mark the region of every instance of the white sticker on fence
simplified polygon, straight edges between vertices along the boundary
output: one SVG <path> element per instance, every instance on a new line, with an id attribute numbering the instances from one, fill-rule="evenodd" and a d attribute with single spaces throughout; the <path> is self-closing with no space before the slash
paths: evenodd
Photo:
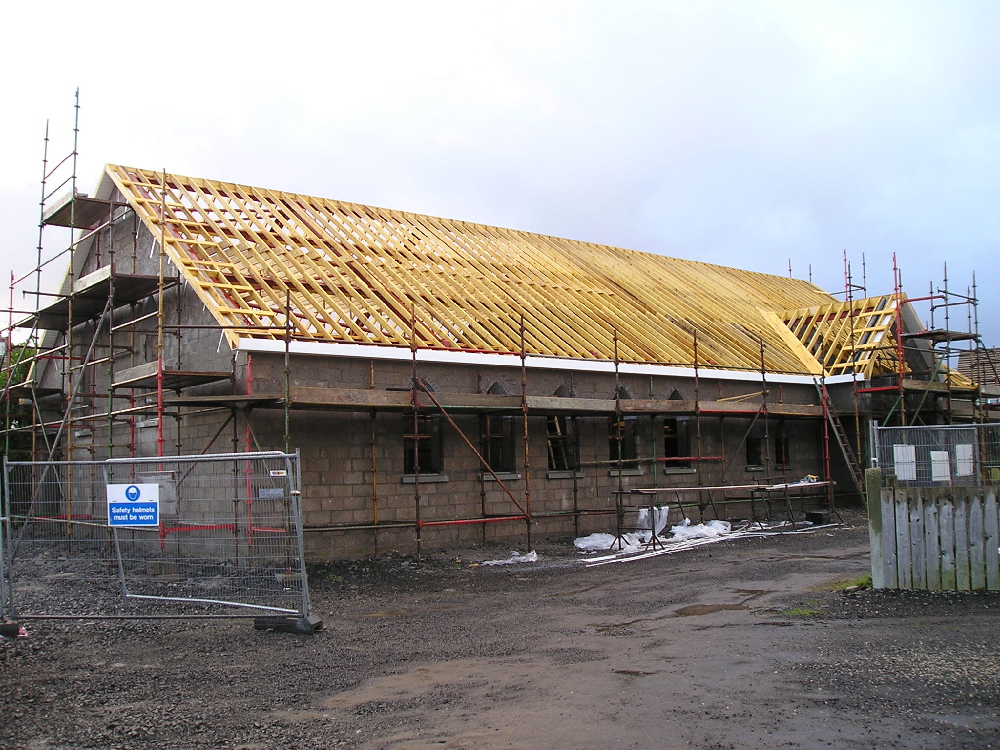
<path id="1" fill-rule="evenodd" d="M 950 454 L 946 451 L 930 451 L 931 469 L 932 481 L 950 481 L 951 477 L 950 470 Z"/>
<path id="2" fill-rule="evenodd" d="M 917 479 L 915 446 L 910 445 L 898 444 L 893 446 L 893 452 L 895 473 L 898 480 L 903 481 L 913 481 Z"/>
<path id="3" fill-rule="evenodd" d="M 159 527 L 159 484 L 107 484 L 108 527 Z"/>
<path id="4" fill-rule="evenodd" d="M 959 444 L 954 446 L 956 467 L 955 472 L 956 476 L 971 476 L 975 473 L 973 445 L 969 444 Z"/>

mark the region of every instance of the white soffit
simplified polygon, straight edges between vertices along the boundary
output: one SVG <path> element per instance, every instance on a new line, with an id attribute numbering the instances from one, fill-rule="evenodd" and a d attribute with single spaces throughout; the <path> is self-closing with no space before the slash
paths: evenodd
<path id="1" fill-rule="evenodd" d="M 287 346 L 290 354 L 379 360 L 412 361 L 412 350 L 397 347 L 304 341 L 293 341 Z M 457 352 L 417 348 L 416 359 L 418 363 L 431 363 L 473 365 L 493 367 L 521 367 L 520 355 L 488 353 Z M 763 382 L 782 384 L 814 384 L 816 376 L 770 373 L 763 377 L 760 372 L 738 371 L 703 368 L 697 374 L 703 378 L 748 382 Z M 528 355 L 524 362 L 526 368 L 539 369 L 615 373 L 614 362 Z M 694 367 L 647 364 L 621 363 L 618 368 L 619 373 L 668 377 L 692 378 L 696 375 Z M 238 351 L 283 354 L 286 348 L 285 341 L 270 339 L 241 338 L 238 343 Z M 830 385 L 864 379 L 861 375 L 846 374 L 825 378 L 825 384 Z"/>

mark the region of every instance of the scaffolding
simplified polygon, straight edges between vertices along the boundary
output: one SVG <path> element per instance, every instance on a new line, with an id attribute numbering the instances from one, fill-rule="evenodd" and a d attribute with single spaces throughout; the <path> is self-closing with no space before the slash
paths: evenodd
<path id="1" fill-rule="evenodd" d="M 884 427 L 892 425 L 899 426 L 985 422 L 997 416 L 996 404 L 990 402 L 998 394 L 996 388 L 962 373 L 957 364 L 965 353 L 990 361 L 978 329 L 978 303 L 975 276 L 965 293 L 955 291 L 949 285 L 947 264 L 944 265 L 943 282 L 939 287 L 930 282 L 926 296 L 910 297 L 903 292 L 902 273 L 893 255 L 894 299 L 892 333 L 894 372 L 869 386 L 856 388 L 856 394 L 885 394 L 890 398 L 872 402 L 868 410 L 872 419 Z M 912 305 L 927 304 L 930 318 L 926 327 L 920 324 Z M 965 331 L 953 325 L 955 310 L 963 313 L 967 323 Z"/>
<path id="2" fill-rule="evenodd" d="M 614 357 L 615 397 L 606 400 L 529 395 L 524 320 L 520 319 L 520 395 L 435 393 L 420 376 L 417 354 L 423 347 L 411 343 L 412 372 L 410 389 L 398 392 L 374 390 L 376 360 L 370 360 L 370 389 L 339 389 L 292 386 L 290 372 L 292 334 L 284 325 L 284 390 L 266 393 L 254 390 L 252 355 L 248 355 L 245 394 L 185 395 L 185 388 L 229 378 L 236 384 L 235 363 L 230 373 L 189 372 L 166 367 L 160 342 L 168 329 L 179 333 L 193 326 L 165 323 L 163 295 L 178 282 L 162 274 L 151 285 L 149 278 L 103 272 L 98 282 L 88 278 L 74 288 L 76 294 L 40 309 L 23 323 L 62 334 L 97 318 L 84 358 L 60 341 L 34 355 L 34 362 L 46 361 L 46 353 L 59 348 L 81 366 L 106 366 L 112 390 L 107 412 L 76 414 L 67 407 L 61 427 L 65 429 L 107 419 L 110 435 L 116 423 L 124 422 L 134 435 L 136 418 L 153 416 L 157 421 L 156 455 L 165 455 L 161 421 L 165 417 L 182 418 L 182 410 L 228 410 L 229 416 L 201 450 L 207 452 L 229 424 L 234 428 L 233 444 L 247 450 L 261 449 L 252 431 L 250 415 L 254 409 L 282 410 L 286 446 L 292 444 L 290 417 L 293 410 L 367 411 L 371 420 L 371 521 L 346 522 L 306 527 L 308 532 L 370 531 L 374 553 L 378 553 L 379 531 L 412 529 L 419 554 L 424 528 L 474 524 L 485 526 L 494 523 L 523 522 L 529 546 L 533 521 L 569 516 L 576 526 L 582 516 L 615 515 L 620 528 L 626 514 L 646 505 L 623 503 L 623 470 L 628 466 L 650 465 L 655 486 L 659 467 L 672 464 L 693 464 L 695 485 L 691 487 L 664 487 L 652 492 L 688 492 L 698 495 L 697 501 L 676 504 L 681 513 L 712 511 L 717 517 L 725 505 L 752 503 L 767 484 L 713 486 L 705 481 L 704 465 L 721 462 L 724 479 L 756 425 L 763 425 L 764 465 L 770 465 L 770 419 L 815 419 L 825 415 L 827 407 L 783 402 L 780 392 L 769 400 L 764 341 L 760 342 L 761 390 L 729 398 L 721 394 L 706 402 L 701 394 L 702 368 L 696 353 L 693 400 L 654 398 L 652 377 L 648 399 L 624 398 L 619 376 L 620 358 Z M 615 473 L 619 487 L 613 508 L 585 507 L 577 471 L 573 470 L 572 510 L 539 512 L 531 506 L 530 418 L 542 416 L 605 416 L 613 419 L 620 447 L 623 420 L 644 415 L 652 420 L 665 415 L 690 418 L 694 425 L 693 455 L 657 456 L 657 431 L 651 430 L 651 456 L 573 464 L 578 469 L 601 467 Z M 429 520 L 421 516 L 422 507 L 419 440 L 413 439 L 413 520 L 380 520 L 375 423 L 378 414 L 411 412 L 414 436 L 419 435 L 419 419 L 430 412 L 441 414 L 481 465 L 481 483 L 489 474 L 510 502 L 512 513 L 490 514 L 483 500 L 481 516 Z M 522 489 L 516 494 L 451 417 L 453 412 L 484 417 L 501 414 L 520 415 L 523 426 L 524 466 Z M 110 311 L 148 298 L 157 299 L 157 361 L 114 371 L 113 357 L 92 358 L 101 329 L 107 331 L 111 348 L 114 334 L 123 331 L 133 333 L 142 316 L 111 324 L 104 322 Z M 701 438 L 704 421 L 717 420 L 721 428 L 726 419 L 750 420 L 748 429 L 725 455 L 704 455 Z M 832 508 L 829 450 L 825 450 L 825 481 L 818 484 Z M 137 406 L 134 390 L 154 391 L 155 404 Z M 95 290 L 106 281 L 108 292 L 102 306 Z M 789 482 L 781 464 L 782 476 L 766 478 L 768 482 Z M 424 326 L 414 311 L 411 331 Z M 135 437 L 128 439 L 128 453 L 136 455 Z M 46 450 L 55 457 L 59 445 L 55 440 Z M 113 289 L 137 290 L 115 298 Z M 244 423 L 245 436 L 237 437 L 237 422 Z M 698 353 L 697 331 L 691 344 Z M 115 398 L 128 400 L 114 409 Z M 116 449 L 109 436 L 108 454 Z M 93 404 L 101 394 L 89 392 Z M 617 340 L 618 329 L 612 329 L 611 338 Z M 71 318 L 74 301 L 77 318 Z"/>
<path id="3" fill-rule="evenodd" d="M 292 413 L 302 411 L 351 412 L 369 416 L 370 518 L 312 525 L 307 532 L 370 531 L 373 551 L 379 553 L 380 532 L 411 529 L 419 552 L 427 527 L 479 525 L 485 540 L 489 524 L 523 523 L 529 545 L 535 521 L 569 517 L 578 533 L 581 517 L 613 514 L 620 531 L 625 515 L 649 504 L 627 502 L 629 471 L 646 467 L 653 486 L 639 489 L 651 498 L 666 492 L 683 512 L 723 514 L 727 505 L 751 503 L 768 488 L 785 486 L 782 502 L 788 506 L 787 445 L 777 457 L 778 420 L 810 420 L 819 426 L 822 455 L 818 491 L 824 508 L 834 509 L 834 445 L 843 456 L 857 491 L 861 473 L 825 381 L 828 376 L 896 370 L 898 382 L 883 389 L 913 389 L 906 366 L 911 350 L 927 356 L 929 341 L 950 346 L 954 336 L 925 336 L 904 344 L 904 298 L 898 276 L 894 295 L 857 299 L 845 253 L 845 300 L 779 314 L 756 310 L 760 327 L 752 352 L 722 323 L 705 329 L 663 316 L 662 326 L 645 315 L 642 331 L 623 330 L 605 316 L 576 331 L 557 319 L 541 319 L 494 295 L 482 312 L 520 321 L 513 335 L 483 323 L 476 347 L 460 342 L 457 322 L 388 293 L 391 272 L 350 271 L 385 297 L 366 312 L 348 288 L 347 272 L 307 253 L 309 268 L 277 269 L 269 275 L 261 251 L 219 218 L 224 210 L 236 217 L 233 226 L 258 241 L 293 242 L 267 207 L 233 208 L 233 201 L 249 191 L 174 176 L 108 167 L 117 187 L 129 184 L 142 199 L 124 201 L 114 189 L 92 197 L 78 191 L 76 174 L 79 101 L 76 97 L 72 151 L 50 168 L 48 126 L 46 130 L 36 269 L 12 283 L 8 341 L 17 327 L 25 331 L 23 345 L 9 347 L 3 396 L 8 409 L 4 437 L 31 436 L 33 460 L 134 457 L 147 451 L 137 433 L 155 425 L 153 455 L 210 450 L 229 429 L 233 452 L 262 450 L 252 419 L 256 412 L 280 413 L 284 451 L 293 448 Z M 607 418 L 612 458 L 571 464 L 571 508 L 542 511 L 533 500 L 532 419 Z M 382 358 L 371 356 L 369 388 L 303 387 L 292 382 L 293 345 L 326 338 L 325 324 L 373 352 L 391 346 L 410 350 L 410 387 L 397 391 L 375 389 Z M 421 419 L 438 414 L 479 464 L 480 514 L 428 519 L 423 494 L 428 477 L 421 469 Z M 437 392 L 427 383 L 418 354 L 443 348 L 453 351 L 511 355 L 517 358 L 521 393 Z M 612 364 L 612 398 L 531 394 L 527 362 L 534 343 L 549 341 L 564 334 L 569 349 L 554 354 Z M 378 468 L 378 416 L 390 413 L 406 415 L 411 424 L 413 507 L 411 518 L 385 518 L 384 483 Z M 523 474 L 512 480 L 493 469 L 490 458 L 453 416 L 521 418 Z M 621 367 L 634 364 L 688 368 L 694 397 L 658 396 L 650 375 L 648 399 L 625 393 Z M 705 380 L 720 369 L 739 370 L 719 347 L 728 343 L 757 360 L 758 390 L 732 395 L 707 392 Z M 241 353 L 237 345 L 244 335 L 276 342 L 271 352 L 283 358 L 280 381 L 262 388 L 255 380 L 253 352 Z M 551 306 L 556 287 L 575 299 L 600 298 L 600 290 L 584 288 L 582 280 L 549 275 L 539 280 L 515 279 L 518 288 Z M 192 369 L 184 356 L 187 338 L 212 335 L 230 344 L 229 367 Z M 610 507 L 584 502 L 583 469 L 608 470 L 616 501 Z M 787 401 L 774 376 L 808 369 L 815 382 L 816 399 Z M 666 455 L 657 419 L 684 420 L 689 455 Z M 649 418 L 650 456 L 624 455 L 627 420 Z M 760 479 L 750 484 L 731 470 L 750 442 L 759 447 Z M 180 308 L 186 284 L 217 317 L 204 323 L 187 321 Z M 203 416 L 219 419 L 200 447 L 182 439 L 184 421 Z M 317 204 L 282 194 L 282 210 L 319 228 Z M 67 277 L 58 294 L 43 293 L 42 272 L 62 257 L 68 261 Z M 58 227 L 71 230 L 68 246 L 45 258 L 45 236 Z M 12 425 L 10 405 L 20 399 L 32 408 L 31 423 Z M 202 236 L 193 217 L 199 211 L 214 216 L 215 236 Z M 884 387 L 861 388 L 855 379 L 853 403 L 857 433 L 861 434 L 859 398 Z M 664 485 L 667 467 L 689 467 L 685 485 Z M 33 310 L 14 310 L 15 291 L 28 291 L 37 300 Z M 719 450 L 705 451 L 702 436 L 709 425 L 718 430 Z M 668 361 L 649 355 L 653 340 L 678 356 Z M 508 511 L 491 513 L 487 497 L 499 493 Z M 951 394 L 964 386 L 950 371 L 941 384 Z M 947 279 L 943 293 L 933 297 L 949 316 Z M 491 231 L 491 241 L 511 244 L 503 229 Z M 177 442 L 168 447 L 165 424 L 171 420 Z M 190 393 L 203 386 L 219 386 L 226 392 Z M 404 241 L 419 244 L 419 234 L 411 228 Z M 203 249 L 225 245 L 225 254 L 212 255 Z M 144 226 L 153 240 L 146 248 Z M 309 303 L 310 293 L 324 304 Z"/>
<path id="4" fill-rule="evenodd" d="M 167 326 L 164 307 L 168 291 L 179 286 L 179 277 L 168 275 L 162 249 L 158 254 L 159 271 L 157 275 L 137 273 L 139 224 L 128 202 L 90 196 L 78 190 L 77 167 L 80 105 L 78 90 L 75 98 L 72 151 L 50 167 L 49 129 L 46 125 L 36 267 L 20 278 L 11 277 L 8 342 L 13 342 L 15 328 L 24 332 L 22 345 L 8 345 L 10 356 L 6 364 L 3 397 L 8 406 L 18 398 L 32 404 L 33 424 L 6 428 L 6 439 L 20 431 L 32 435 L 31 458 L 51 461 L 60 456 L 92 459 L 98 446 L 81 438 L 93 437 L 95 424 L 107 424 L 107 455 L 114 458 L 117 445 L 116 426 L 129 425 L 128 453 L 135 455 L 135 418 L 144 417 L 157 420 L 157 455 L 164 455 L 163 418 L 178 416 L 164 407 L 164 391 L 233 378 L 232 372 L 199 372 L 167 367 L 163 357 L 164 336 L 182 326 Z M 63 258 L 66 262 L 66 276 L 58 293 L 42 292 L 42 274 Z M 45 256 L 46 235 L 56 228 L 70 229 L 70 241 L 63 249 Z M 137 363 L 140 337 L 156 338 L 156 361 Z M 35 310 L 15 310 L 15 297 L 18 290 L 36 298 Z M 59 361 L 65 365 L 56 368 L 58 383 L 42 387 L 48 368 Z M 156 311 L 139 316 L 132 315 L 138 306 L 155 300 Z M 131 222 L 131 231 L 126 241 L 115 241 L 115 234 Z M 105 375 L 107 392 L 98 391 L 97 368 Z M 155 405 L 143 403 L 142 392 L 155 393 Z M 89 273 L 82 272 L 89 257 L 98 267 Z M 136 326 L 155 318 L 155 327 L 144 330 Z M 46 418 L 45 411 L 59 413 L 57 419 Z M 124 355 L 129 361 L 129 367 L 119 367 Z M 21 371 L 23 380 L 10 376 Z M 23 289 L 34 281 L 34 290 Z M 28 316 L 14 321 L 15 314 Z"/>
<path id="5" fill-rule="evenodd" d="M 761 390 L 732 397 L 719 396 L 706 402 L 701 394 L 702 368 L 696 358 L 693 400 L 655 399 L 651 377 L 649 399 L 624 398 L 618 372 L 621 361 L 616 357 L 614 399 L 588 399 L 530 395 L 523 323 L 521 319 L 520 392 L 518 396 L 454 393 L 436 394 L 420 376 L 417 354 L 422 348 L 411 344 L 412 366 L 411 388 L 402 392 L 374 390 L 377 360 L 370 360 L 370 389 L 322 389 L 290 385 L 290 347 L 293 337 L 284 329 L 284 390 L 266 393 L 254 390 L 252 355 L 248 356 L 245 393 L 214 395 L 184 395 L 185 388 L 223 379 L 237 380 L 235 365 L 230 373 L 187 372 L 169 368 L 160 356 L 154 366 L 139 364 L 115 371 L 110 356 L 100 361 L 90 355 L 103 328 L 111 336 L 121 331 L 132 332 L 142 316 L 107 325 L 108 307 L 121 299 L 108 294 L 104 306 L 89 303 L 96 285 L 89 280 L 76 288 L 88 294 L 88 312 L 81 313 L 82 304 L 75 305 L 78 324 L 98 318 L 91 341 L 76 344 L 89 352 L 83 359 L 72 352 L 73 362 L 107 368 L 112 389 L 108 411 L 76 414 L 67 408 L 62 431 L 108 419 L 109 432 L 123 422 L 134 436 L 136 419 L 173 417 L 181 420 L 183 410 L 226 410 L 230 414 L 200 451 L 208 452 L 227 426 L 233 425 L 233 444 L 246 450 L 260 449 L 249 418 L 253 409 L 282 410 L 285 444 L 292 444 L 290 417 L 294 410 L 367 411 L 371 420 L 371 521 L 347 522 L 307 527 L 308 532 L 367 531 L 372 534 L 372 551 L 378 554 L 379 531 L 412 529 L 419 553 L 424 528 L 474 524 L 483 526 L 494 523 L 523 522 L 529 545 L 533 521 L 569 516 L 576 526 L 582 516 L 616 515 L 618 527 L 624 523 L 624 515 L 646 505 L 622 502 L 623 469 L 627 466 L 650 466 L 655 486 L 660 466 L 692 464 L 696 484 L 687 490 L 698 495 L 697 501 L 676 504 L 681 513 L 720 514 L 724 505 L 751 503 L 766 484 L 711 486 L 703 475 L 706 463 L 721 463 L 724 478 L 756 425 L 764 426 L 764 465 L 770 464 L 770 421 L 774 419 L 815 419 L 822 416 L 826 407 L 783 402 L 780 387 L 777 398 L 769 397 L 766 368 L 761 364 Z M 481 465 L 481 483 L 488 474 L 511 503 L 512 513 L 487 513 L 484 499 L 481 516 L 429 520 L 422 517 L 421 471 L 413 472 L 413 520 L 380 520 L 375 424 L 378 414 L 411 412 L 414 436 L 419 434 L 419 419 L 429 413 L 440 413 Z M 616 474 L 619 492 L 613 508 L 585 507 L 578 472 L 573 470 L 572 508 L 565 511 L 536 511 L 531 506 L 532 471 L 530 418 L 544 416 L 607 416 L 617 425 L 616 440 L 622 443 L 621 426 L 626 418 L 646 416 L 652 420 L 665 415 L 690 418 L 694 425 L 693 455 L 659 456 L 657 431 L 651 430 L 651 456 L 575 464 L 577 469 L 602 468 Z M 516 494 L 451 417 L 453 412 L 474 416 L 519 415 L 523 426 L 523 473 L 521 489 Z M 750 420 L 748 429 L 724 455 L 704 455 L 701 438 L 704 422 L 712 418 L 721 426 L 726 419 Z M 164 276 L 152 287 L 147 279 L 107 272 L 102 275 L 119 290 L 131 283 L 140 291 L 125 296 L 127 306 L 146 296 L 160 299 L 177 281 Z M 64 333 L 72 329 L 69 305 L 82 297 L 72 297 L 70 303 L 45 306 L 28 319 L 33 327 Z M 191 326 L 164 323 L 163 304 L 157 302 L 157 340 L 168 330 L 179 332 Z M 155 404 L 136 405 L 135 389 L 155 392 Z M 46 361 L 45 353 L 57 349 L 71 351 L 60 341 L 34 355 L 34 362 Z M 820 486 L 832 505 L 832 487 L 828 473 Z M 158 423 L 156 454 L 165 455 L 163 434 Z M 137 442 L 130 436 L 127 453 L 136 455 Z M 58 442 L 47 445 L 48 457 L 58 454 Z M 782 475 L 766 480 L 788 482 L 782 463 Z M 662 492 L 686 491 L 684 487 L 663 487 Z M 107 451 L 111 456 L 116 447 L 110 436 Z M 246 433 L 239 438 L 237 424 L 242 422 Z M 422 323 L 414 317 L 412 329 L 419 329 Z M 420 467 L 419 455 L 413 455 L 414 466 Z M 765 343 L 760 342 L 762 364 Z M 109 407 L 117 397 L 119 408 Z M 51 421 L 33 425 L 51 427 Z M 86 446 L 93 456 L 96 445 Z"/>
<path id="6" fill-rule="evenodd" d="M 880 426 L 989 421 L 999 417 L 997 379 L 982 377 L 997 371 L 990 351 L 984 347 L 978 328 L 978 303 L 975 276 L 965 294 L 950 288 L 946 264 L 942 285 L 931 284 L 927 296 L 911 297 L 904 292 L 901 270 L 893 254 L 893 294 L 867 297 L 866 262 L 862 255 L 862 282 L 857 285 L 845 250 L 844 257 L 844 302 L 817 309 L 786 314 L 785 321 L 830 373 L 856 373 L 865 377 L 854 381 L 852 400 L 854 428 L 853 445 L 843 453 L 854 474 L 873 459 L 869 432 L 863 424 L 867 419 Z M 840 443 L 849 439 L 834 411 L 830 429 Z M 913 305 L 927 304 L 930 318 L 926 328 L 919 319 Z M 965 331 L 953 325 L 957 309 L 968 322 Z M 962 361 L 977 363 L 977 367 L 961 367 Z"/>

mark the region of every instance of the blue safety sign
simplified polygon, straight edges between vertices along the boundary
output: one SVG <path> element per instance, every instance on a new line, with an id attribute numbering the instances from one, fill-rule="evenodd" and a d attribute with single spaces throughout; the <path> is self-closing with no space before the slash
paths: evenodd
<path id="1" fill-rule="evenodd" d="M 107 484 L 108 522 L 109 527 L 159 527 L 159 484 Z"/>

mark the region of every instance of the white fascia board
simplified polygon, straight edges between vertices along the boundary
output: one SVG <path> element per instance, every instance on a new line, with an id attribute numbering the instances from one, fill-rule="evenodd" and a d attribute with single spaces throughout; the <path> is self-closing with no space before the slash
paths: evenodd
<path id="1" fill-rule="evenodd" d="M 375 360 L 412 361 L 412 350 L 400 347 L 308 341 L 291 341 L 288 346 L 289 354 L 353 358 Z M 461 352 L 418 348 L 416 355 L 417 362 L 470 365 L 496 367 L 521 367 L 520 355 L 512 354 Z M 698 371 L 699 377 L 713 379 L 748 382 L 763 382 L 778 384 L 814 384 L 816 377 L 809 375 L 799 375 L 767 373 L 766 378 L 759 372 L 706 369 Z M 529 355 L 525 357 L 525 367 L 535 369 L 562 370 L 615 373 L 614 362 Z M 618 369 L 618 373 L 694 379 L 696 373 L 693 367 L 651 364 L 621 363 Z M 237 347 L 238 351 L 285 354 L 285 341 L 273 339 L 240 338 Z M 862 379 L 853 375 L 840 375 L 826 378 L 825 383 L 829 385 Z"/>

